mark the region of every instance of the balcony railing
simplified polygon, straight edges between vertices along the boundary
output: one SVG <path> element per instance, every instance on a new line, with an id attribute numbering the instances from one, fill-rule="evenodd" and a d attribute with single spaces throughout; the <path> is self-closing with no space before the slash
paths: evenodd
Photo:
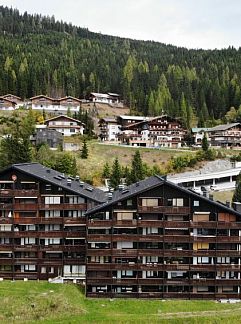
<path id="1" fill-rule="evenodd" d="M 156 213 L 173 214 L 189 214 L 191 210 L 190 211 L 190 207 L 182 207 L 164 206 L 140 206 L 139 204 L 138 208 L 138 212 L 141 213 Z"/>

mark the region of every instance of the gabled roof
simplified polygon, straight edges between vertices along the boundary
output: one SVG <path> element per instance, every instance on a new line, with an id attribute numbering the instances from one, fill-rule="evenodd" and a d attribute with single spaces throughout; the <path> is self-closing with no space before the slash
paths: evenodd
<path id="1" fill-rule="evenodd" d="M 74 101 L 79 101 L 77 102 L 81 103 L 81 100 L 77 98 L 70 96 L 64 96 L 66 97 L 59 98 L 58 101 L 61 102 L 61 101 L 70 99 Z"/>
<path id="2" fill-rule="evenodd" d="M 211 132 L 218 131 L 224 131 L 237 126 L 241 126 L 241 123 L 231 123 L 229 124 L 224 124 L 216 126 L 208 130 Z"/>
<path id="3" fill-rule="evenodd" d="M 21 164 L 14 164 L 7 169 L 0 172 L 0 175 L 9 169 L 17 170 L 34 177 L 40 180 L 48 182 L 59 187 L 61 187 L 76 194 L 93 200 L 99 203 L 106 201 L 106 195 L 103 191 L 92 186 L 86 183 L 80 184 L 79 179 L 69 178 L 71 180 L 71 187 L 67 183 L 68 176 L 65 176 L 61 173 L 52 169 L 46 167 L 38 163 L 23 163 Z"/>
<path id="4" fill-rule="evenodd" d="M 132 120 L 141 121 L 145 121 L 150 119 L 150 117 L 138 116 L 122 115 L 119 116 L 119 117 L 124 120 Z"/>
<path id="5" fill-rule="evenodd" d="M 69 121 L 74 121 L 80 124 L 85 125 L 85 124 L 78 120 L 73 118 L 66 115 L 59 115 L 54 117 L 53 117 L 49 119 L 45 120 L 45 123 L 50 121 L 59 119 L 63 118 L 71 120 Z"/>
<path id="6" fill-rule="evenodd" d="M 86 214 L 87 215 L 100 211 L 105 208 L 117 203 L 118 202 L 132 197 L 136 195 L 164 184 L 166 184 L 171 187 L 181 191 L 186 194 L 196 199 L 200 200 L 204 200 L 209 203 L 220 208 L 224 209 L 225 211 L 230 212 L 236 215 L 241 216 L 241 214 L 233 209 L 228 207 L 220 202 L 214 201 L 202 196 L 195 192 L 184 188 L 178 185 L 166 180 L 166 176 L 162 177 L 157 175 L 148 178 L 144 180 L 133 184 L 125 188 L 121 191 L 117 190 L 113 193 L 112 198 L 106 202 L 93 208 L 88 210 Z"/>
<path id="7" fill-rule="evenodd" d="M 120 95 L 116 93 L 112 93 L 108 92 L 107 94 L 110 96 L 119 97 Z"/>
<path id="8" fill-rule="evenodd" d="M 213 128 L 208 128 L 202 127 L 204 128 L 199 128 L 195 127 L 197 128 L 192 128 L 191 131 L 192 133 L 207 132 L 211 130 Z"/>
<path id="9" fill-rule="evenodd" d="M 48 95 L 38 95 L 33 97 L 32 97 L 28 100 L 32 100 L 31 101 L 35 99 L 42 98 L 42 97 L 48 99 L 52 101 L 54 101 L 56 100 L 52 98 L 47 96 Z"/>
<path id="10" fill-rule="evenodd" d="M 162 116 L 154 117 L 142 117 L 145 118 L 145 119 L 131 124 L 124 127 L 125 129 L 129 128 L 138 127 L 140 125 L 147 123 L 151 123 L 153 121 L 160 119 L 164 117 L 168 118 L 172 120 L 174 120 L 180 123 L 176 118 L 171 117 L 167 115 L 160 115 Z"/>
<path id="11" fill-rule="evenodd" d="M 23 100 L 21 98 L 15 95 L 11 94 L 7 94 L 2 96 L 4 98 L 8 97 L 12 97 L 19 100 Z"/>
<path id="12" fill-rule="evenodd" d="M 14 105 L 16 105 L 16 102 L 6 98 L 2 96 L 1 95 L 0 100 L 2 100 L 6 101 Z"/>
<path id="13" fill-rule="evenodd" d="M 96 97 L 107 98 L 109 98 L 109 95 L 107 94 L 100 93 L 96 93 L 93 92 L 89 94 L 92 95 Z"/>

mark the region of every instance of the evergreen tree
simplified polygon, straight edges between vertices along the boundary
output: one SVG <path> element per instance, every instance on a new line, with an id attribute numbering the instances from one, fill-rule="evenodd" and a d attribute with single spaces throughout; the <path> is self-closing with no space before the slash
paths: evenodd
<path id="1" fill-rule="evenodd" d="M 119 184 L 121 183 L 121 168 L 119 163 L 118 158 L 116 158 L 113 163 L 110 178 L 110 184 L 111 188 L 117 189 Z"/>
<path id="2" fill-rule="evenodd" d="M 232 198 L 232 202 L 241 202 L 241 174 L 240 172 L 236 179 L 236 185 L 234 193 Z"/>
<path id="3" fill-rule="evenodd" d="M 132 161 L 132 165 L 130 173 L 130 179 L 131 183 L 134 183 L 144 179 L 145 175 L 144 172 L 143 165 L 141 157 L 140 152 L 141 151 L 137 150 L 134 155 Z"/>
<path id="4" fill-rule="evenodd" d="M 88 157 L 88 149 L 87 144 L 85 139 L 84 138 L 81 154 L 81 158 L 83 159 L 87 159 Z"/>
<path id="5" fill-rule="evenodd" d="M 207 138 L 206 133 L 205 133 L 202 140 L 202 149 L 205 154 L 209 149 L 208 141 Z"/>
<path id="6" fill-rule="evenodd" d="M 104 166 L 102 174 L 102 178 L 109 178 L 110 176 L 110 168 L 108 162 L 106 162 Z"/>

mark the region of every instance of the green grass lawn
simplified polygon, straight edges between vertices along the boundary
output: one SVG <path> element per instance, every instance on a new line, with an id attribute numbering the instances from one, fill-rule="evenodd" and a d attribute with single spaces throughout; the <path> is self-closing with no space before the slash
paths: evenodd
<path id="1" fill-rule="evenodd" d="M 241 303 L 233 304 L 222 304 L 211 301 L 193 301 L 171 300 L 166 301 L 156 300 L 120 299 L 86 299 L 80 289 L 75 285 L 50 284 L 46 282 L 26 282 L 20 281 L 12 282 L 3 280 L 0 284 L 0 323 L 69 323 L 165 323 L 240 323 L 241 309 Z"/>
<path id="2" fill-rule="evenodd" d="M 117 156 L 119 161 L 122 166 L 130 166 L 132 158 L 134 154 L 138 148 L 128 146 L 124 147 L 124 146 L 102 144 L 97 141 L 89 141 L 87 142 L 89 153 L 88 160 L 80 159 L 80 153 L 76 153 L 77 163 L 78 169 L 82 179 L 88 179 L 93 180 L 93 185 L 100 185 L 99 180 L 100 180 L 104 165 L 107 161 L 111 167 L 113 162 Z M 139 148 L 143 162 L 152 167 L 155 165 L 162 169 L 170 159 L 173 156 L 184 155 L 189 154 L 193 154 L 193 152 L 189 151 L 170 149 L 163 149 Z"/>

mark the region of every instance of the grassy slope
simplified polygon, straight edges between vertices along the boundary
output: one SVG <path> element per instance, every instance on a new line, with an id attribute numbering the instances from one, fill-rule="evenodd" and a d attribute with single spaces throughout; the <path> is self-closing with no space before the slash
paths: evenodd
<path id="1" fill-rule="evenodd" d="M 138 148 L 109 145 L 101 144 L 96 141 L 88 142 L 89 155 L 87 160 L 77 159 L 78 170 L 81 170 L 80 174 L 82 178 L 86 179 L 91 178 L 97 178 L 101 175 L 105 163 L 108 162 L 110 166 L 111 166 L 115 158 L 118 157 L 120 164 L 124 166 L 130 166 L 131 161 L 135 152 Z M 165 163 L 173 156 L 181 155 L 189 153 L 184 151 L 169 150 L 161 149 L 162 150 L 154 149 L 142 148 L 140 149 L 142 160 L 150 166 L 157 165 L 161 168 L 165 165 Z M 78 155 L 76 152 L 76 156 L 78 159 Z M 93 183 L 98 185 L 100 183 Z"/>
<path id="2" fill-rule="evenodd" d="M 240 323 L 241 309 L 240 303 L 236 304 L 220 304 L 213 301 L 171 301 L 149 300 L 119 299 L 86 299 L 76 285 L 71 285 L 51 284 L 44 282 L 26 282 L 20 281 L 16 282 L 4 281 L 0 283 L 0 321 L 2 324 L 9 323 L 73 323 L 225 323 Z"/>

